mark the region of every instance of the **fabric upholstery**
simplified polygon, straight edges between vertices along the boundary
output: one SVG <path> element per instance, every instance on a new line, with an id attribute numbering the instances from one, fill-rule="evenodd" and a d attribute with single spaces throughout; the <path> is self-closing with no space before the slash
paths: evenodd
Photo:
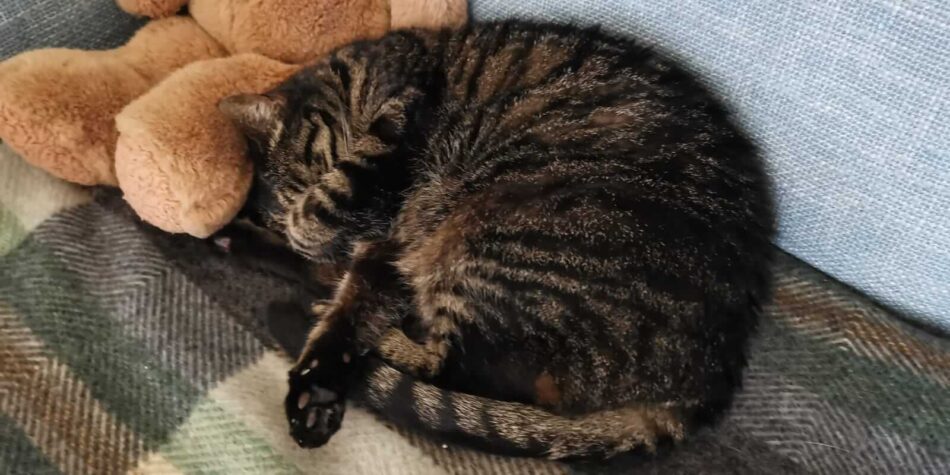
<path id="1" fill-rule="evenodd" d="M 0 473 L 156 473 L 485 474 L 630 473 L 661 474 L 903 473 L 950 474 L 950 341 L 922 333 L 793 258 L 782 256 L 777 267 L 776 297 L 754 338 L 744 388 L 720 426 L 703 431 L 658 461 L 627 457 L 602 465 L 564 465 L 477 453 L 404 431 L 394 432 L 363 410 L 349 409 L 341 431 L 324 449 L 300 450 L 289 436 L 281 407 L 291 360 L 274 342 L 264 310 L 272 299 L 288 299 L 293 291 L 285 280 L 237 264 L 235 260 L 209 250 L 208 243 L 142 226 L 117 195 L 82 204 L 87 198 L 73 188 L 33 170 L 0 145 L 0 176 L 15 177 L 16 186 L 0 192 Z"/>
<path id="2" fill-rule="evenodd" d="M 44 47 L 66 47 L 92 49 L 101 49 L 114 47 L 123 43 L 143 23 L 118 9 L 113 0 L 0 0 L 0 60 L 26 50 Z"/>
<path id="3" fill-rule="evenodd" d="M 473 18 L 480 20 L 516 17 L 604 25 L 607 29 L 636 37 L 684 61 L 722 95 L 760 146 L 774 174 L 780 205 L 780 246 L 803 260 L 918 320 L 950 331 L 950 2 L 943 0 L 900 1 L 806 0 L 589 0 L 472 0 Z"/>

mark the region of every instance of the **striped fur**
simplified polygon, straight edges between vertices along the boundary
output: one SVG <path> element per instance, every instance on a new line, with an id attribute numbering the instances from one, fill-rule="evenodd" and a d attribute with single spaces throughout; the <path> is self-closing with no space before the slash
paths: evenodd
<path id="1" fill-rule="evenodd" d="M 773 213 L 768 181 L 755 152 L 708 93 L 678 67 L 629 41 L 570 27 L 509 22 L 474 26 L 459 32 L 395 32 L 379 40 L 344 47 L 267 95 L 227 99 L 221 108 L 247 131 L 258 168 L 246 213 L 283 236 L 295 251 L 315 262 L 348 262 L 348 269 L 332 301 L 320 306 L 320 320 L 290 377 L 291 391 L 286 404 L 292 434 L 305 446 L 321 445 L 339 428 L 346 394 L 362 380 L 371 405 L 394 418 L 494 448 L 553 457 L 609 456 L 668 438 L 678 439 L 696 423 L 711 420 L 728 406 L 741 380 L 747 340 L 769 288 Z M 372 364 L 368 354 L 379 354 L 391 367 Z M 400 410 L 386 399 L 403 401 Z"/>
<path id="2" fill-rule="evenodd" d="M 457 391 L 449 391 L 412 377 L 379 360 L 370 361 L 365 383 L 357 388 L 357 400 L 379 412 L 395 423 L 428 431 L 448 440 L 471 445 L 497 453 L 548 457 L 554 459 L 571 459 L 609 456 L 641 448 L 653 451 L 660 439 L 681 440 L 684 436 L 684 422 L 679 408 L 647 404 L 637 404 L 570 417 L 557 414 L 534 405 L 497 400 Z"/>

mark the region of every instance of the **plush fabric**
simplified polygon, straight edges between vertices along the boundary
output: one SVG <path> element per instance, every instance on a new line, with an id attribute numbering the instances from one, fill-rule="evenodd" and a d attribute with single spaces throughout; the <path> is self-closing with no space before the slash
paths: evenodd
<path id="1" fill-rule="evenodd" d="M 113 48 L 123 44 L 143 22 L 121 11 L 112 0 L 0 0 L 0 61 L 24 50 L 46 47 L 65 47 L 99 49 Z"/>
<path id="2" fill-rule="evenodd" d="M 411 433 L 393 431 L 365 411 L 349 409 L 342 430 L 324 449 L 300 450 L 289 437 L 281 408 L 290 360 L 274 343 L 265 319 L 267 302 L 292 295 L 287 283 L 274 276 L 243 268 L 197 239 L 169 235 L 141 225 L 117 195 L 86 203 L 86 194 L 34 170 L 0 146 L 0 175 L 16 185 L 0 189 L 0 472 L 5 473 L 279 473 L 363 474 L 680 473 L 950 473 L 950 343 L 900 323 L 893 316 L 790 257 L 780 258 L 776 297 L 754 341 L 745 385 L 732 411 L 717 428 L 704 431 L 657 461 L 626 457 L 607 464 L 562 465 L 526 459 L 495 457 L 455 447 Z"/>
<path id="3" fill-rule="evenodd" d="M 215 107 L 223 98 L 236 93 L 264 93 L 285 79 L 295 70 L 288 64 L 306 64 L 349 42 L 382 36 L 391 26 L 391 12 L 399 25 L 461 25 L 467 18 L 467 0 L 285 0 L 257 1 L 189 0 L 186 15 L 155 19 L 139 29 L 126 44 L 116 49 L 95 50 L 44 48 L 24 52 L 0 63 L 0 137 L 34 165 L 68 181 L 85 185 L 117 185 L 142 218 L 165 231 L 206 237 L 235 217 L 249 190 L 252 168 L 240 133 Z M 182 7 L 182 0 L 125 0 L 121 6 L 131 12 L 170 13 Z"/>
<path id="4" fill-rule="evenodd" d="M 130 101 L 142 95 L 172 72 L 191 62 L 223 56 L 226 52 L 195 22 L 185 16 L 157 20 L 143 27 L 124 45 L 117 49 L 85 52 L 61 48 L 43 49 L 15 56 L 0 63 L 0 138 L 35 165 L 59 177 L 84 185 L 105 184 L 114 186 L 118 184 L 114 163 L 117 137 L 116 116 Z"/>
<path id="5" fill-rule="evenodd" d="M 943 0 L 898 1 L 806 0 L 517 0 L 471 0 L 474 20 L 516 17 L 601 24 L 611 30 L 635 36 L 685 61 L 722 95 L 761 146 L 774 174 L 780 201 L 781 221 L 779 242 L 783 248 L 824 271 L 920 321 L 950 330 L 950 67 L 950 2 Z"/>
<path id="6" fill-rule="evenodd" d="M 170 232 L 183 232 L 200 237 L 207 237 L 231 221 L 243 205 L 252 181 L 253 167 L 246 155 L 246 140 L 218 109 L 219 98 L 239 93 L 268 91 L 293 74 L 299 68 L 257 54 L 246 53 L 233 56 L 197 62 L 177 71 L 123 108 L 113 121 L 119 134 L 114 155 L 116 177 L 126 200 L 143 219 Z"/>

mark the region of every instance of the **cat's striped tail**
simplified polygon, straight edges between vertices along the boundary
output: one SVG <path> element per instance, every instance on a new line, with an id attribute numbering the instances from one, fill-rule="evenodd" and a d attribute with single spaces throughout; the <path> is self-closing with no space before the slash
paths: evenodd
<path id="1" fill-rule="evenodd" d="M 538 456 L 554 459 L 594 458 L 608 457 L 637 449 L 653 450 L 661 439 L 681 440 L 685 433 L 683 415 L 675 408 L 653 406 L 631 407 L 588 414 L 576 417 L 561 416 L 534 406 L 485 398 L 446 390 L 418 380 L 372 357 L 365 377 L 356 399 L 397 425 L 424 431 L 448 441 L 460 442 L 493 452 L 515 455 Z"/>

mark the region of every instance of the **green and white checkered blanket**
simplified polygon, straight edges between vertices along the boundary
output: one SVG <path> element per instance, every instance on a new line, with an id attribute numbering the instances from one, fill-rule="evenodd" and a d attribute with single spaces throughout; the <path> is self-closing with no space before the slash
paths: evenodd
<path id="1" fill-rule="evenodd" d="M 287 435 L 281 405 L 289 360 L 268 335 L 260 312 L 269 300 L 290 296 L 291 288 L 274 277 L 239 268 L 193 239 L 162 234 L 138 223 L 118 199 L 93 200 L 89 192 L 47 177 L 0 145 L 0 473 L 318 473 L 322 474 L 553 473 L 629 473 L 633 468 L 642 473 L 950 473 L 950 341 L 920 331 L 790 257 L 779 259 L 777 295 L 755 341 L 745 387 L 727 419 L 659 460 L 620 459 L 608 465 L 566 465 L 485 455 L 392 429 L 364 411 L 349 410 L 340 433 L 323 449 L 302 450 Z"/>

